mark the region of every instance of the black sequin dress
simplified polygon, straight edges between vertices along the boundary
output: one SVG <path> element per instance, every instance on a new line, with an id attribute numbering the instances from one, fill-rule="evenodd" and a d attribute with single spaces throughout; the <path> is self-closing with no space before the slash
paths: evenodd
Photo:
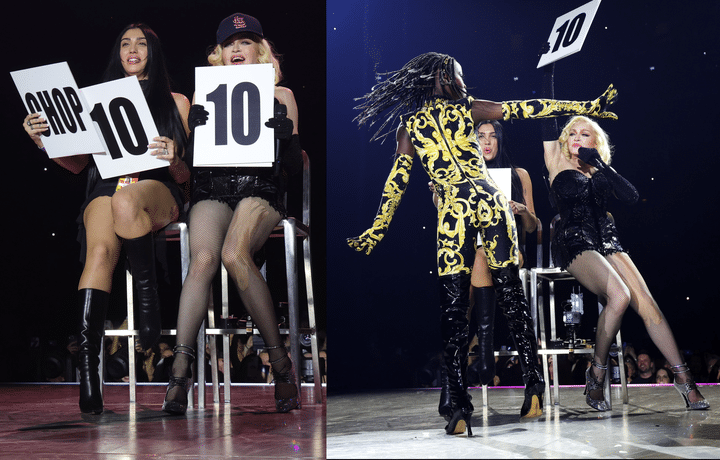
<path id="1" fill-rule="evenodd" d="M 599 170 L 590 178 L 576 170 L 564 170 L 556 175 L 551 186 L 559 210 L 560 218 L 553 236 L 551 253 L 555 266 L 565 269 L 583 251 L 593 250 L 605 256 L 619 252 L 626 252 L 620 243 L 618 233 L 613 221 L 607 210 L 608 198 L 613 194 L 613 187 L 603 171 Z"/>

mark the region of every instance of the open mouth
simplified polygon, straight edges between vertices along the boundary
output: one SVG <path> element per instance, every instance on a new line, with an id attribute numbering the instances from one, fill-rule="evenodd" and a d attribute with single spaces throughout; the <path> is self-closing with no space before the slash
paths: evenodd
<path id="1" fill-rule="evenodd" d="M 231 64 L 240 64 L 244 63 L 245 59 L 243 56 L 233 56 L 231 59 Z"/>

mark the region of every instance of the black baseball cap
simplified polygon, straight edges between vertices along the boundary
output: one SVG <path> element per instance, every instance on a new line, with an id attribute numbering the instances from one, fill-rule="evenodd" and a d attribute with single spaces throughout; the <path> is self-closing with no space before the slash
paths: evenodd
<path id="1" fill-rule="evenodd" d="M 261 39 L 264 38 L 261 24 L 255 17 L 241 13 L 236 13 L 229 16 L 222 21 L 219 26 L 216 34 L 217 38 L 217 43 L 221 44 L 233 35 L 243 32 L 250 32 L 258 35 Z"/>

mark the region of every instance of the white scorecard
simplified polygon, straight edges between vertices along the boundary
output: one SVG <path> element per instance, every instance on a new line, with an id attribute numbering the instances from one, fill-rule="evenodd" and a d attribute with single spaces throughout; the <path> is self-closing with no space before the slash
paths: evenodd
<path id="1" fill-rule="evenodd" d="M 271 63 L 248 65 L 196 67 L 196 80 L 195 103 L 202 105 L 209 113 L 207 124 L 195 127 L 194 142 L 193 166 L 198 167 L 224 166 L 229 167 L 271 167 L 274 160 L 274 130 L 265 126 L 265 122 L 273 116 L 274 98 L 274 69 Z"/>
<path id="2" fill-rule="evenodd" d="M 548 53 L 542 55 L 538 63 L 537 68 L 556 61 L 580 51 L 599 6 L 601 0 L 594 0 L 557 18 L 549 37 L 550 49 Z"/>

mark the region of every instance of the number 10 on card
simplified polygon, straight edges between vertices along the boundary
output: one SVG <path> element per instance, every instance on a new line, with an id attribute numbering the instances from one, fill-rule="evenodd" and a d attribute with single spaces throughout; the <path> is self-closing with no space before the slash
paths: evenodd
<path id="1" fill-rule="evenodd" d="M 593 0 L 557 18 L 549 37 L 550 49 L 548 53 L 542 55 L 538 63 L 537 68 L 539 68 L 580 51 L 598 9 L 601 0 Z"/>
<path id="2" fill-rule="evenodd" d="M 271 64 L 255 64 L 234 66 L 213 66 L 196 68 L 195 104 L 202 104 L 209 113 L 207 124 L 195 128 L 194 166 L 199 167 L 227 166 L 232 167 L 271 167 L 274 160 L 274 131 L 265 126 L 265 122 L 273 116 L 274 98 L 274 69 Z"/>

